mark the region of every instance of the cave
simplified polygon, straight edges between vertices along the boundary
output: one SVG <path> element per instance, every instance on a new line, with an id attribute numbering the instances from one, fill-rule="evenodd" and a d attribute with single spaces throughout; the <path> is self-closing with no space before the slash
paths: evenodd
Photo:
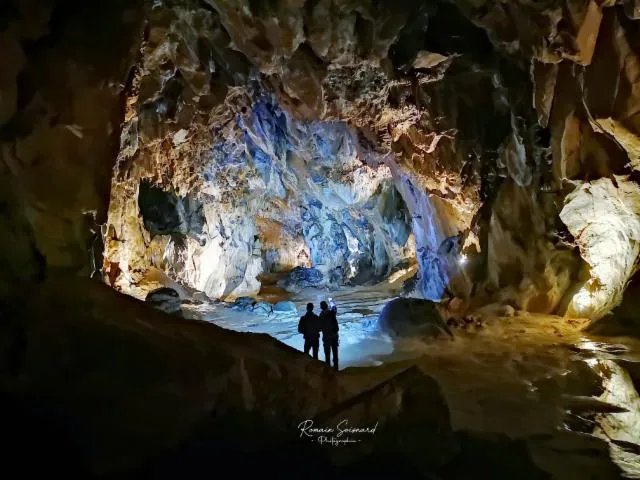
<path id="1" fill-rule="evenodd" d="M 5 469 L 26 474 L 64 474 L 87 478 L 197 478 L 225 471 L 243 478 L 275 471 L 279 477 L 346 478 L 529 479 L 640 478 L 640 323 L 637 312 L 640 239 L 640 9 L 639 0 L 397 0 L 114 0 L 97 4 L 75 0 L 3 0 L 0 9 L 0 408 Z M 323 300 L 331 306 L 318 317 L 305 313 L 309 302 L 318 314 Z"/>

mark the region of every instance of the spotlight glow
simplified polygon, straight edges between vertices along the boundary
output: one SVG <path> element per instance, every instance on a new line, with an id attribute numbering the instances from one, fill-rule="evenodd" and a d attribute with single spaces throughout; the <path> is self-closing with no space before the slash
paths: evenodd
<path id="1" fill-rule="evenodd" d="M 598 365 L 598 360 L 594 358 L 588 358 L 587 360 L 586 358 L 586 363 L 591 367 L 593 368 L 594 367 L 597 365 Z"/>
<path id="2" fill-rule="evenodd" d="M 467 255 L 465 254 L 461 254 L 458 260 L 459 265 L 463 266 L 467 263 L 468 259 Z"/>
<path id="3" fill-rule="evenodd" d="M 578 346 L 580 349 L 588 351 L 598 351 L 599 349 L 598 345 L 592 341 L 588 340 L 583 340 Z"/>
<path id="4" fill-rule="evenodd" d="M 582 313 L 590 309 L 593 305 L 593 300 L 590 292 L 583 288 L 573 297 L 573 303 L 577 312 Z"/>

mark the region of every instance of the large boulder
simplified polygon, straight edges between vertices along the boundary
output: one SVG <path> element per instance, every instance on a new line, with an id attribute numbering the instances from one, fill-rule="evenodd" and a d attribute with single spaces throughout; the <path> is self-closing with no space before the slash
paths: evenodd
<path id="1" fill-rule="evenodd" d="M 447 334 L 453 338 L 453 334 L 444 321 L 434 302 L 429 300 L 410 298 L 397 298 L 387 303 L 384 307 L 379 316 L 378 323 L 381 330 L 393 336 L 427 336 L 436 337 Z"/>
<path id="2" fill-rule="evenodd" d="M 255 304 L 256 304 L 256 300 L 254 298 L 246 296 L 242 296 L 237 298 L 231 306 L 232 310 L 243 311 L 252 311 Z"/>
<path id="3" fill-rule="evenodd" d="M 268 316 L 272 314 L 273 312 L 273 307 L 271 303 L 263 301 L 260 301 L 255 303 L 253 307 L 252 312 L 256 314 Z"/>
<path id="4" fill-rule="evenodd" d="M 450 461 L 458 451 L 450 419 L 450 413 L 440 386 L 434 379 L 426 375 L 415 365 L 386 380 L 307 421 L 300 423 L 300 440 L 319 443 L 325 447 L 329 459 L 338 466 L 348 466 L 375 463 L 386 457 L 396 459 L 399 467 L 410 467 L 412 475 L 407 478 L 420 478 L 422 474 L 427 476 Z M 314 432 L 313 428 L 323 430 Z"/>
<path id="5" fill-rule="evenodd" d="M 290 301 L 281 301 L 276 303 L 273 307 L 273 311 L 276 313 L 293 313 L 293 314 L 297 313 L 297 307 L 295 303 Z"/>
<path id="6" fill-rule="evenodd" d="M 315 268 L 295 267 L 277 284 L 289 292 L 297 292 L 304 288 L 320 286 L 323 282 L 324 278 L 322 272 Z"/>
<path id="7" fill-rule="evenodd" d="M 144 301 L 151 303 L 156 308 L 170 314 L 180 313 L 182 309 L 180 296 L 176 290 L 168 287 L 163 287 L 154 290 L 148 293 Z"/>

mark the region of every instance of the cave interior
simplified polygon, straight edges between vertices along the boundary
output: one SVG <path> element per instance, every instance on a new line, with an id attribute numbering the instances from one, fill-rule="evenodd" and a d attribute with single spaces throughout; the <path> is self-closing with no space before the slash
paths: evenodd
<path id="1" fill-rule="evenodd" d="M 34 474 L 59 472 L 86 478 L 194 478 L 215 470 L 242 476 L 261 474 L 274 464 L 279 476 L 344 477 L 598 479 L 640 478 L 640 174 L 640 0 L 113 0 L 96 4 L 79 0 L 3 0 L 0 9 L 0 403 L 4 437 L 12 446 L 1 455 L 7 467 Z M 305 354 L 298 323 L 308 301 L 318 310 L 321 300 L 332 300 L 338 308 L 340 370 Z"/>

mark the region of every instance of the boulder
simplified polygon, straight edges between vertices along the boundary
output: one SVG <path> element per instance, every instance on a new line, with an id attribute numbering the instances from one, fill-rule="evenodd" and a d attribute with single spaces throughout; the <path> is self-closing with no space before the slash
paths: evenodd
<path id="1" fill-rule="evenodd" d="M 331 462 L 339 466 L 376 462 L 387 456 L 397 459 L 398 465 L 411 465 L 415 473 L 420 472 L 425 475 L 446 464 L 455 455 L 457 448 L 451 424 L 449 410 L 440 387 L 436 381 L 414 366 L 322 413 L 306 424 L 311 427 L 301 432 L 301 440 L 321 443 L 321 437 L 325 439 L 324 447 Z M 311 428 L 323 429 L 324 433 L 314 433 Z M 302 423 L 298 428 L 302 428 L 306 425 Z M 344 448 L 334 448 L 337 444 Z"/>
<path id="2" fill-rule="evenodd" d="M 182 309 L 180 297 L 176 290 L 167 287 L 163 287 L 154 290 L 148 293 L 144 301 L 151 303 L 156 308 L 167 313 L 173 314 L 176 313 L 180 313 Z"/>
<path id="3" fill-rule="evenodd" d="M 387 303 L 382 310 L 379 317 L 378 322 L 380 329 L 393 336 L 427 336 L 438 337 L 445 333 L 452 337 L 454 336 L 444 321 L 434 302 L 429 300 L 410 298 L 397 298 Z"/>
<path id="4" fill-rule="evenodd" d="M 271 303 L 263 301 L 259 301 L 261 302 L 256 302 L 253 306 L 252 312 L 257 314 L 264 315 L 271 315 L 273 312 L 273 307 Z"/>
<path id="5" fill-rule="evenodd" d="M 212 300 L 203 292 L 198 291 L 194 293 L 193 294 L 191 298 L 192 301 L 198 303 L 212 303 Z"/>
<path id="6" fill-rule="evenodd" d="M 231 307 L 233 310 L 244 311 L 252 311 L 256 302 L 255 298 L 244 296 L 237 298 L 234 302 Z"/>
<path id="7" fill-rule="evenodd" d="M 276 313 L 297 313 L 297 307 L 295 303 L 290 301 L 281 301 L 276 303 L 273 307 L 273 311 Z"/>
<path id="8" fill-rule="evenodd" d="M 635 271 L 636 261 L 640 252 L 640 246 L 636 239 L 640 238 L 640 187 L 633 181 L 621 176 L 614 176 L 585 183 L 568 195 L 559 216 L 575 239 L 582 257 L 589 265 L 590 279 L 574 297 L 569 307 L 568 314 L 573 317 L 584 317 L 599 319 L 622 302 L 624 289 Z"/>
<path id="9" fill-rule="evenodd" d="M 323 275 L 317 268 L 295 267 L 277 284 L 289 292 L 296 292 L 304 288 L 313 287 L 317 287 L 321 285 L 324 279 Z"/>

